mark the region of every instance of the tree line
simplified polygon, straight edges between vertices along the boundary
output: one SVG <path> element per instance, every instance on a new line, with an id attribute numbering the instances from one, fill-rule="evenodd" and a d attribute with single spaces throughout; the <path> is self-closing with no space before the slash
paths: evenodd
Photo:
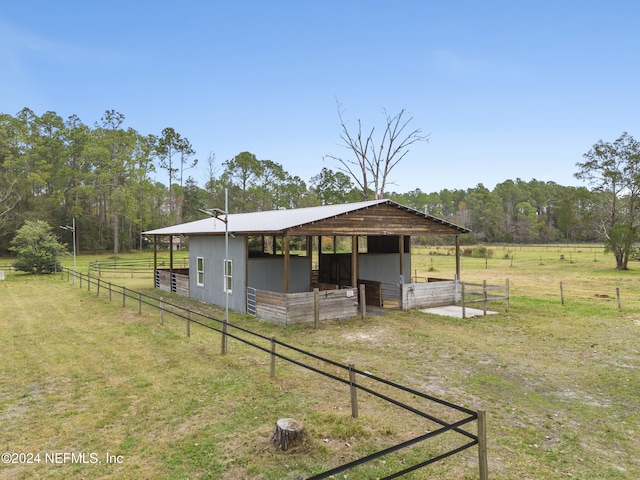
<path id="1" fill-rule="evenodd" d="M 195 179 L 187 173 L 199 162 L 190 141 L 172 128 L 166 128 L 158 134 L 144 134 L 124 126 L 125 116 L 113 110 L 106 111 L 100 120 L 89 127 L 75 115 L 65 119 L 52 111 L 39 116 L 26 107 L 16 115 L 0 114 L 0 253 L 6 253 L 14 235 L 26 221 L 42 220 L 54 227 L 68 225 L 75 218 L 77 247 L 80 252 L 122 251 L 144 248 L 146 241 L 141 231 L 204 218 L 203 210 L 223 207 L 225 189 L 228 193 L 230 213 L 301 207 L 359 201 L 368 197 L 361 180 L 344 168 L 335 170 L 325 167 L 307 181 L 289 173 L 277 161 L 260 159 L 251 152 L 240 152 L 234 158 L 218 162 L 214 153 L 209 153 L 199 167 L 206 173 Z M 521 243 L 606 241 L 606 231 L 601 228 L 600 206 L 606 203 L 608 190 L 601 185 L 594 188 L 563 186 L 550 181 L 514 179 L 502 182 L 490 190 L 481 184 L 465 190 L 444 190 L 428 193 L 418 189 L 404 193 L 379 191 L 388 199 L 472 229 L 467 242 L 514 242 Z M 164 171 L 169 179 L 169 186 L 154 180 L 154 173 Z M 70 245 L 72 232 L 59 231 L 60 237 Z M 581 172 L 592 171 L 584 163 Z M 399 119 L 388 115 L 388 123 Z M 408 133 L 416 138 L 417 129 Z"/>

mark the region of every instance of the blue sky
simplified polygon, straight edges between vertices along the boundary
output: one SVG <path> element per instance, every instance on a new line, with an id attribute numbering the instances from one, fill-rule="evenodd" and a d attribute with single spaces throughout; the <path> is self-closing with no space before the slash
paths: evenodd
<path id="1" fill-rule="evenodd" d="M 413 145 L 405 159 L 390 173 L 391 191 L 466 189 L 481 183 L 490 188 L 508 179 L 553 181 L 562 185 L 583 185 L 573 177 L 575 165 L 597 140 L 614 141 L 623 131 L 640 138 L 640 28 L 640 1 L 430 1 L 426 0 L 368 1 L 160 1 L 4 1 L 0 13 L 0 112 L 14 115 L 25 106 L 39 115 L 51 110 L 66 118 L 74 113 L 91 126 L 109 109 L 125 114 L 126 124 L 144 134 L 158 134 L 169 126 L 191 141 L 201 163 L 213 152 L 219 164 L 245 150 L 283 165 L 288 172 L 307 181 L 324 167 L 337 170 L 338 163 L 322 159 L 326 154 L 348 157 L 349 152 L 340 146 L 336 100 L 342 104 L 347 125 L 383 128 L 385 108 L 392 115 L 404 108 L 413 119 L 410 125 L 429 135 L 429 141 Z M 204 168 L 186 172 L 198 180 L 203 177 Z"/>

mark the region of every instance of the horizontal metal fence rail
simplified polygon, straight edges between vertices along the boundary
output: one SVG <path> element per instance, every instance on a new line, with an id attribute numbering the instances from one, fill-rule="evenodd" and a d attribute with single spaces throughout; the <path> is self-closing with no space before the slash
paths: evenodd
<path id="1" fill-rule="evenodd" d="M 98 297 L 101 290 L 107 289 L 110 301 L 114 295 L 122 296 L 122 306 L 125 307 L 127 299 L 133 300 L 138 305 L 138 313 L 142 312 L 143 304 L 160 310 L 160 323 L 164 323 L 164 314 L 168 313 L 185 321 L 187 336 L 190 336 L 191 323 L 224 335 L 268 354 L 273 358 L 277 358 L 369 394 L 386 402 L 439 425 L 437 429 L 363 457 L 307 478 L 306 480 L 321 480 L 352 469 L 400 450 L 426 441 L 449 431 L 457 433 L 468 440 L 465 444 L 430 458 L 380 479 L 385 480 L 396 478 L 452 456 L 476 445 L 486 444 L 485 427 L 480 422 L 480 413 L 484 419 L 484 411 L 477 412 L 385 379 L 355 368 L 312 353 L 294 346 L 224 321 L 180 306 L 152 296 L 116 285 L 96 277 L 71 270 L 65 267 L 62 273 L 67 275 L 67 281 L 74 276 L 79 279 L 80 289 L 85 284 L 88 292 L 94 286 Z M 451 423 L 360 383 L 354 382 L 355 374 L 364 377 L 376 384 L 383 385 L 428 401 L 464 415 L 464 418 Z M 275 345 L 308 358 L 318 361 L 349 374 L 349 378 L 342 377 L 284 354 L 276 350 Z M 486 474 L 486 460 L 480 454 L 480 480 L 488 478 Z M 476 421 L 478 434 L 467 431 L 461 427 Z M 259 343 L 260 341 L 269 342 L 266 346 Z"/>
<path id="2" fill-rule="evenodd" d="M 88 273 L 96 272 L 100 273 L 129 272 L 153 272 L 154 268 L 154 259 L 150 257 L 146 259 L 119 261 L 115 260 L 107 262 L 99 261 L 90 262 L 88 268 Z M 173 259 L 173 267 L 177 269 L 189 267 L 189 258 L 181 258 L 179 259 Z M 165 258 L 156 258 L 156 265 L 166 267 L 170 261 L 169 257 Z"/>

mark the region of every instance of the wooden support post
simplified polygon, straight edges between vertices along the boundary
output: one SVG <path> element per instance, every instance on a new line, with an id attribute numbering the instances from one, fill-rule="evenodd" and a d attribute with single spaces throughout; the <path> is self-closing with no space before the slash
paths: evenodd
<path id="1" fill-rule="evenodd" d="M 283 235 L 283 242 L 284 278 L 284 293 L 290 293 L 290 275 L 291 271 L 290 264 L 290 239 L 289 235 Z"/>
<path id="2" fill-rule="evenodd" d="M 461 283 L 461 293 L 462 313 L 462 318 L 465 319 L 466 319 L 466 315 L 465 296 L 465 284 L 463 283 Z"/>
<path id="3" fill-rule="evenodd" d="M 618 287 L 616 287 L 616 294 L 618 309 L 620 312 L 621 308 L 620 289 L 619 287 Z"/>
<path id="4" fill-rule="evenodd" d="M 275 366 L 276 354 L 275 356 L 276 350 L 276 340 L 275 342 L 276 337 L 272 335 L 271 339 L 270 352 L 270 376 L 271 378 L 275 378 Z"/>
<path id="5" fill-rule="evenodd" d="M 140 316 L 142 312 L 142 295 L 139 291 L 138 296 L 138 307 L 139 305 L 138 312 Z"/>
<path id="6" fill-rule="evenodd" d="M 189 337 L 190 337 L 190 323 L 191 325 L 190 316 L 190 312 L 191 311 L 187 310 L 186 327 L 186 336 Z"/>
<path id="7" fill-rule="evenodd" d="M 480 480 L 488 480 L 488 462 L 487 449 L 486 426 L 486 412 L 482 410 L 477 411 L 478 444 L 479 466 L 479 476 Z"/>
<path id="8" fill-rule="evenodd" d="M 112 301 L 112 287 L 111 282 L 108 282 L 109 298 L 110 301 Z"/>
<path id="9" fill-rule="evenodd" d="M 358 236 L 353 234 L 352 239 L 351 266 L 351 288 L 357 288 L 358 268 Z"/>
<path id="10" fill-rule="evenodd" d="M 81 289 L 82 287 L 82 275 L 80 275 L 80 280 L 79 285 Z"/>
<path id="11" fill-rule="evenodd" d="M 488 299 L 487 294 L 487 281 L 483 279 L 483 315 L 486 316 L 487 314 L 487 303 Z"/>
<path id="12" fill-rule="evenodd" d="M 507 277 L 505 285 L 506 293 L 506 311 L 508 314 L 509 310 L 509 306 L 510 292 L 509 280 Z"/>
<path id="13" fill-rule="evenodd" d="M 173 277 L 173 237 L 171 234 L 169 237 L 169 251 L 170 257 L 169 274 L 169 278 L 172 279 Z"/>
<path id="14" fill-rule="evenodd" d="M 164 307 L 163 297 L 161 295 L 160 300 L 160 325 L 163 325 L 163 321 Z"/>
<path id="15" fill-rule="evenodd" d="M 87 291 L 90 291 L 91 281 L 91 277 L 89 273 L 87 276 Z"/>
<path id="16" fill-rule="evenodd" d="M 97 286 L 96 297 L 100 296 L 99 295 L 100 289 L 100 281 L 101 283 L 100 277 L 98 277 Z"/>
<path id="17" fill-rule="evenodd" d="M 154 276 L 157 269 L 157 235 L 153 235 L 153 266 Z"/>
<path id="18" fill-rule="evenodd" d="M 404 251 L 404 235 L 399 235 L 399 256 L 400 264 L 399 287 L 399 306 L 400 310 L 404 310 L 403 300 L 404 286 L 405 282 L 404 273 L 405 266 Z"/>
<path id="19" fill-rule="evenodd" d="M 367 309 L 366 301 L 366 297 L 365 284 L 361 284 L 359 287 L 360 296 L 359 294 L 361 310 L 361 319 L 365 321 L 366 315 L 366 307 Z"/>
<path id="20" fill-rule="evenodd" d="M 319 289 L 315 287 L 313 291 L 314 295 L 314 328 L 318 329 L 319 325 L 320 312 L 319 303 Z"/>
<path id="21" fill-rule="evenodd" d="M 358 418 L 358 404 L 357 395 L 356 378 L 356 374 L 354 370 L 354 364 L 350 362 L 349 367 L 349 378 L 351 399 L 352 418 Z"/>
<path id="22" fill-rule="evenodd" d="M 565 304 L 564 299 L 563 284 L 561 280 L 560 282 L 560 287 L 561 303 L 564 307 Z"/>
<path id="23" fill-rule="evenodd" d="M 122 305 L 123 309 L 125 307 L 126 297 L 126 287 L 122 287 Z"/>
<path id="24" fill-rule="evenodd" d="M 456 272 L 456 276 L 459 280 L 461 271 L 460 256 L 460 240 L 459 235 L 455 235 L 455 248 Z"/>

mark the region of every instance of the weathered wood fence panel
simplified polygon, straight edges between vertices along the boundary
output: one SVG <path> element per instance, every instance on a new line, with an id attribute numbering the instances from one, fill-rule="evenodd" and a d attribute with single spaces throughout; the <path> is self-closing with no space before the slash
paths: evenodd
<path id="1" fill-rule="evenodd" d="M 174 292 L 188 297 L 190 293 L 189 280 L 189 269 L 176 269 L 172 272 L 167 269 L 156 269 L 155 274 L 155 287 L 161 290 Z"/>
<path id="2" fill-rule="evenodd" d="M 315 297 L 314 292 L 291 293 L 287 294 L 260 290 L 256 290 L 256 317 L 264 320 L 283 325 L 290 325 L 302 323 L 312 323 L 315 319 Z M 357 289 L 340 289 L 338 290 L 327 290 L 319 292 L 318 300 L 319 320 L 326 320 L 356 317 L 358 309 Z"/>
<path id="3" fill-rule="evenodd" d="M 459 283 L 453 279 L 448 281 L 439 281 L 423 283 L 403 284 L 402 289 L 403 300 L 402 303 L 403 310 L 407 310 L 451 305 L 455 304 L 459 299 Z"/>

